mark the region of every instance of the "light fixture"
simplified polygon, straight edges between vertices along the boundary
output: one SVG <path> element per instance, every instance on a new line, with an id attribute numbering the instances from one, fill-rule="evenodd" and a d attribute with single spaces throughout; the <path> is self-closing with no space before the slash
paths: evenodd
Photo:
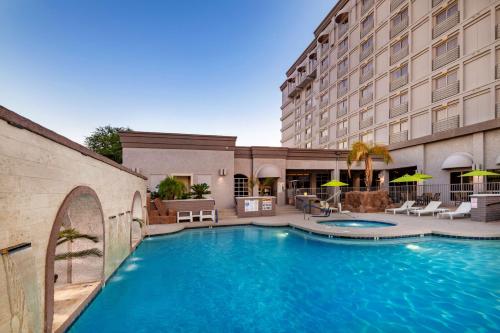
<path id="1" fill-rule="evenodd" d="M 223 168 L 219 169 L 219 175 L 222 176 L 226 176 L 227 174 L 227 169 Z"/>

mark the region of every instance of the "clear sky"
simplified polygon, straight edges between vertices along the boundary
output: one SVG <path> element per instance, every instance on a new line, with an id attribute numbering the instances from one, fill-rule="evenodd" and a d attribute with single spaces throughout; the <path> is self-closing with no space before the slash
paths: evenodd
<path id="1" fill-rule="evenodd" d="M 280 145 L 280 115 L 281 95 L 278 87 L 285 80 L 285 72 L 313 38 L 313 31 L 337 1 L 331 0 L 216 0 L 139 1 L 71 0 L 46 1 L 31 0 L 2 0 L 0 4 L 0 104 L 80 143 L 95 127 L 110 124 L 114 126 L 128 126 L 135 130 L 148 131 L 237 135 L 239 145 Z"/>

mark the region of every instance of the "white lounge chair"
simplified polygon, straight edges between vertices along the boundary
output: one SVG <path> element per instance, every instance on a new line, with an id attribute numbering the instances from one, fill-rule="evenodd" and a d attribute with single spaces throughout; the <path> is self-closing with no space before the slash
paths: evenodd
<path id="1" fill-rule="evenodd" d="M 451 212 L 444 212 L 438 213 L 438 218 L 445 217 L 449 217 L 452 221 L 454 217 L 465 217 L 465 215 L 470 215 L 471 210 L 472 206 L 470 202 L 462 202 L 457 208 L 455 211 Z"/>
<path id="2" fill-rule="evenodd" d="M 410 209 L 408 212 L 419 216 L 427 214 L 431 214 L 434 216 L 435 213 L 438 213 L 447 211 L 447 209 L 439 208 L 442 202 L 440 201 L 432 201 L 424 208 L 414 209 Z"/>
<path id="3" fill-rule="evenodd" d="M 390 208 L 385 210 L 385 213 L 393 213 L 394 215 L 397 213 L 406 213 L 415 203 L 415 201 L 407 201 L 403 203 L 403 205 L 397 208 Z"/>
<path id="4" fill-rule="evenodd" d="M 201 210 L 200 212 L 199 219 L 200 217 L 200 222 L 202 222 L 205 220 L 210 220 L 214 222 L 215 222 L 215 210 Z"/>
<path id="5" fill-rule="evenodd" d="M 191 211 L 178 211 L 177 214 L 177 223 L 179 223 L 182 221 L 193 222 L 193 215 Z"/>

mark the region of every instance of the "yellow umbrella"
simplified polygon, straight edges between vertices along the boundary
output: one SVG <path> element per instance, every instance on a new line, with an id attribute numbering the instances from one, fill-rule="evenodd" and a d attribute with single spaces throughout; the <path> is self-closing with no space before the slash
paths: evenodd
<path id="1" fill-rule="evenodd" d="M 332 180 L 320 186 L 325 187 L 334 187 L 347 186 L 349 185 L 345 183 L 337 180 Z"/>

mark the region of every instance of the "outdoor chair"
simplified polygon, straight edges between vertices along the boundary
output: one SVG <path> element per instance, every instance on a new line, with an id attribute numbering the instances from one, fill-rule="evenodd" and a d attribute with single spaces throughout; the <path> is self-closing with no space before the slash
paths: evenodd
<path id="1" fill-rule="evenodd" d="M 390 208 L 385 210 L 385 213 L 393 213 L 394 215 L 397 213 L 406 213 L 415 203 L 415 201 L 407 201 L 403 203 L 403 205 L 397 208 Z"/>
<path id="2" fill-rule="evenodd" d="M 439 208 L 442 202 L 440 201 L 432 201 L 424 208 L 416 208 L 410 209 L 408 212 L 408 216 L 410 212 L 411 213 L 419 216 L 427 214 L 431 214 L 434 216 L 435 213 L 438 213 L 447 211 L 449 209 Z"/>
<path id="3" fill-rule="evenodd" d="M 177 223 L 179 223 L 182 221 L 193 222 L 193 215 L 191 211 L 178 211 L 177 214 Z"/>
<path id="4" fill-rule="evenodd" d="M 466 215 L 470 215 L 471 210 L 472 206 L 470 202 L 462 202 L 457 208 L 455 211 L 451 212 L 444 212 L 438 213 L 438 218 L 445 217 L 449 217 L 452 221 L 454 217 L 465 217 Z"/>
<path id="5" fill-rule="evenodd" d="M 199 219 L 200 217 L 200 222 L 202 222 L 205 220 L 210 220 L 214 222 L 215 222 L 215 210 L 201 210 L 200 212 Z"/>

